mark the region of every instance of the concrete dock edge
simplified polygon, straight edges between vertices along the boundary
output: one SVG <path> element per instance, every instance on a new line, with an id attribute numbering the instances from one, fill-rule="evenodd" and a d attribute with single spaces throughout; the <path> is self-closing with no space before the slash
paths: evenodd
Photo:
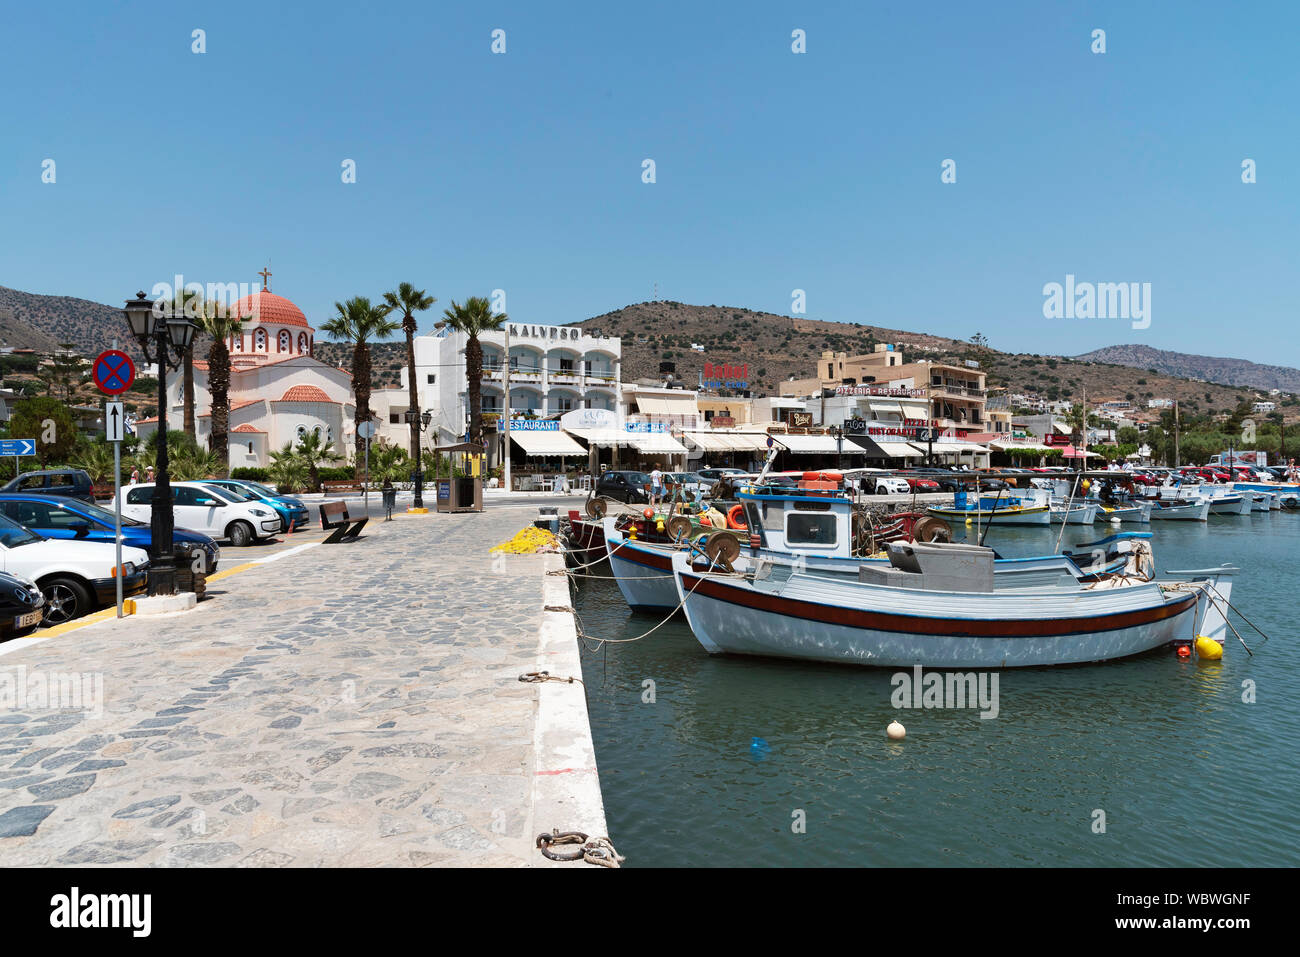
<path id="1" fill-rule="evenodd" d="M 532 803 L 535 835 L 553 830 L 585 832 L 592 839 L 609 836 L 617 847 L 617 836 L 608 834 L 584 685 L 577 681 L 572 683 L 551 681 L 538 684 L 538 706 L 535 730 L 535 755 Z M 535 671 L 546 671 L 556 678 L 582 677 L 578 640 L 567 576 L 546 574 L 543 589 L 544 607 L 567 610 L 543 612 Z M 583 869 L 603 869 L 581 862 L 555 863 L 537 853 L 536 866 L 559 866 Z M 549 572 L 565 568 L 562 555 L 546 555 L 545 570 Z"/>

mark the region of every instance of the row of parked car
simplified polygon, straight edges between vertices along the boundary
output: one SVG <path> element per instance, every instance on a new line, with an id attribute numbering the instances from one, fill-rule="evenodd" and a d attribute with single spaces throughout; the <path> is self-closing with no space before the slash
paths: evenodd
<path id="1" fill-rule="evenodd" d="M 21 475 L 0 489 L 0 640 L 27 634 L 42 624 L 62 624 L 116 600 L 115 512 L 96 503 L 89 477 L 81 470 L 54 470 Z M 308 515 L 305 504 L 258 483 L 231 479 L 171 483 L 175 525 L 172 547 L 177 564 L 211 574 L 220 563 L 219 540 L 239 548 L 306 525 Z M 132 596 L 145 591 L 152 545 L 151 506 L 155 485 L 137 484 L 122 488 L 122 594 Z"/>

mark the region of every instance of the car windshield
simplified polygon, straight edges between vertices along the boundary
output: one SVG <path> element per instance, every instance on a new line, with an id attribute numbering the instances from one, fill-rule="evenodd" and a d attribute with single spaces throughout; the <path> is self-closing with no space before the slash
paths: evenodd
<path id="1" fill-rule="evenodd" d="M 43 537 L 0 514 L 0 545 L 6 548 L 12 548 L 45 540 Z"/>
<path id="2" fill-rule="evenodd" d="M 242 502 L 253 501 L 250 498 L 240 493 L 219 486 L 204 484 L 202 487 L 210 491 L 218 496 L 218 498 L 230 502 Z"/>
<path id="3" fill-rule="evenodd" d="M 702 483 L 706 481 L 703 477 L 696 473 L 690 472 L 679 472 L 675 473 L 669 473 L 670 477 L 676 482 L 681 483 Z"/>
<path id="4" fill-rule="evenodd" d="M 263 494 L 251 487 L 240 485 L 229 486 L 222 484 L 217 487 L 233 497 L 238 501 L 259 501 L 264 497 Z"/>
<path id="5" fill-rule="evenodd" d="M 251 482 L 246 482 L 245 487 L 255 490 L 264 496 L 269 497 L 275 497 L 279 494 L 272 489 L 259 483 Z"/>
<path id="6" fill-rule="evenodd" d="M 629 483 L 635 485 L 643 485 L 648 484 L 651 482 L 649 475 L 643 472 L 628 472 L 624 475 Z"/>
<path id="7" fill-rule="evenodd" d="M 76 512 L 83 513 L 89 518 L 112 526 L 116 519 L 115 512 L 97 505 L 85 503 L 79 503 Z M 146 524 L 122 515 L 122 526 L 134 526 Z"/>

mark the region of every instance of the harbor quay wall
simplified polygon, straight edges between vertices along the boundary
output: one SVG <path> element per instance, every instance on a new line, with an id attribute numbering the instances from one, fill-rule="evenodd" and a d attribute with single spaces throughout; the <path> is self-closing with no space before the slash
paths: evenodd
<path id="1" fill-rule="evenodd" d="M 191 611 L 173 615 L 96 619 L 66 634 L 0 645 L 3 687 L 37 688 L 45 675 L 90 675 L 95 704 L 27 698 L 0 709 L 0 857 L 8 866 L 554 866 L 603 871 L 582 861 L 553 865 L 536 849 L 537 834 L 555 828 L 607 836 L 582 684 L 520 682 L 531 671 L 581 676 L 572 613 L 545 609 L 569 606 L 566 577 L 546 575 L 560 556 L 490 553 L 537 517 L 536 506 L 500 506 L 481 513 L 409 515 L 372 519 L 358 541 L 326 546 L 317 528 L 289 536 L 285 553 L 238 564 L 231 560 L 209 581 L 208 598 Z"/>

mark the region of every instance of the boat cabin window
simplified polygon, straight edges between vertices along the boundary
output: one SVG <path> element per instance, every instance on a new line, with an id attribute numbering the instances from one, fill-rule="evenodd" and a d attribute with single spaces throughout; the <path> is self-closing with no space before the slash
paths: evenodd
<path id="1" fill-rule="evenodd" d="M 790 546 L 796 545 L 830 547 L 836 546 L 836 518 L 834 514 L 822 513 L 792 512 L 788 515 L 786 527 L 786 544 Z"/>
<path id="2" fill-rule="evenodd" d="M 763 502 L 762 507 L 762 528 L 771 530 L 782 531 L 785 511 L 781 502 Z"/>

